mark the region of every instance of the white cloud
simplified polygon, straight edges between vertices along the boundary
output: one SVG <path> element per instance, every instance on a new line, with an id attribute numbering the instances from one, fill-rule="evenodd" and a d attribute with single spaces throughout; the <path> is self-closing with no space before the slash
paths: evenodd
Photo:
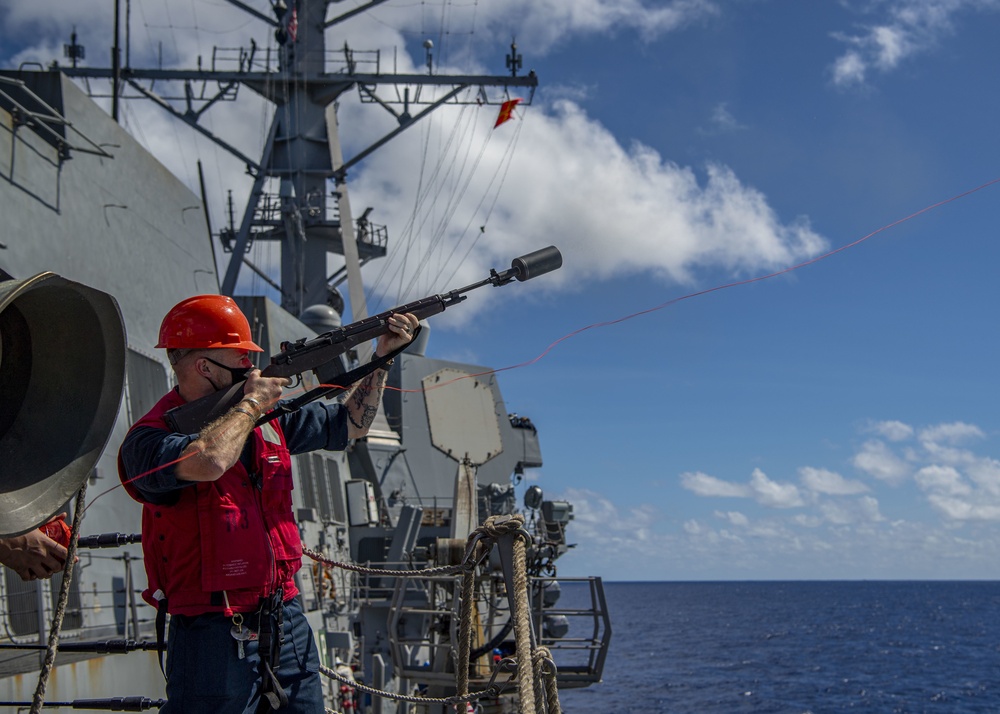
<path id="1" fill-rule="evenodd" d="M 944 37 L 953 33 L 956 19 L 961 15 L 979 11 L 995 11 L 1000 5 L 996 0 L 885 0 L 863 5 L 866 12 L 878 12 L 883 20 L 867 24 L 854 33 L 833 33 L 834 37 L 847 45 L 844 53 L 831 64 L 832 81 L 838 86 L 847 87 L 864 85 L 871 69 L 884 73 L 895 70 L 900 64 L 914 56 L 933 50 Z"/>
<path id="2" fill-rule="evenodd" d="M 686 519 L 671 525 L 655 517 L 657 510 L 642 508 L 626 516 L 606 509 L 594 520 L 593 536 L 625 545 L 653 554 L 652 547 L 672 548 L 672 567 L 684 568 L 684 577 L 696 579 L 706 574 L 725 579 L 775 571 L 775 562 L 796 577 L 884 577 L 993 577 L 996 572 L 994 550 L 1000 547 L 1000 460 L 948 444 L 986 438 L 986 431 L 968 422 L 958 421 L 914 427 L 899 421 L 868 422 L 860 431 L 903 443 L 919 434 L 919 443 L 910 442 L 905 461 L 881 440 L 868 440 L 853 460 L 859 469 L 880 479 L 866 484 L 829 469 L 811 466 L 798 468 L 799 485 L 774 481 L 762 469 L 755 469 L 746 483 L 727 481 L 695 470 L 681 475 L 682 487 L 703 498 L 743 498 L 739 511 L 712 503 L 698 514 L 692 504 L 685 507 Z M 635 523 L 632 534 L 598 525 L 610 517 Z M 894 486 L 892 499 L 881 500 L 878 495 Z M 673 570 L 664 577 L 679 577 Z"/>
<path id="3" fill-rule="evenodd" d="M 800 506 L 804 503 L 798 488 L 793 484 L 784 484 L 771 480 L 761 469 L 754 469 L 748 484 L 740 484 L 727 481 L 699 472 L 686 472 L 681 475 L 681 483 L 683 487 L 702 497 L 725 497 L 752 498 L 761 505 L 773 508 L 791 508 Z"/>
<path id="4" fill-rule="evenodd" d="M 560 561 L 560 574 L 597 572 L 613 579 L 728 579 L 775 574 L 779 577 L 820 578 L 843 577 L 892 578 L 909 577 L 995 577 L 995 550 L 1000 547 L 1000 538 L 995 531 L 985 530 L 986 524 L 1000 519 L 1000 499 L 982 499 L 978 502 L 942 492 L 929 494 L 929 503 L 942 517 L 941 525 L 925 520 L 887 519 L 876 496 L 866 494 L 856 498 L 840 497 L 818 501 L 811 510 L 756 519 L 744 510 L 710 509 L 705 516 L 691 516 L 677 522 L 664 518 L 650 503 L 635 509 L 620 509 L 610 497 L 582 489 L 571 489 L 561 496 L 573 502 L 578 517 L 570 524 L 569 541 L 581 544 Z M 710 516 L 720 524 L 715 528 L 706 518 Z M 622 560 L 623 551 L 635 556 Z"/>
<path id="5" fill-rule="evenodd" d="M 492 133 L 490 121 L 480 121 L 472 131 L 487 135 L 470 138 L 473 146 L 484 146 L 480 172 L 470 178 L 462 199 L 453 203 L 451 225 L 439 231 L 415 230 L 393 238 L 397 248 L 385 268 L 395 283 L 414 285 L 413 292 L 398 295 L 397 303 L 452 286 L 411 283 L 412 263 L 403 269 L 405 254 L 429 256 L 444 281 L 452 274 L 448 260 L 454 246 L 481 238 L 463 268 L 450 282 L 471 282 L 503 259 L 538 248 L 536 235 L 573 236 L 573 240 L 560 243 L 568 270 L 551 274 L 533 290 L 573 289 L 587 278 L 602 279 L 647 273 L 667 281 L 691 283 L 700 269 L 722 269 L 734 274 L 748 274 L 789 265 L 822 251 L 827 244 L 802 218 L 782 223 L 760 192 L 743 184 L 728 167 L 710 164 L 701 182 L 693 169 L 676 165 L 640 143 L 624 148 L 606 128 L 588 117 L 578 105 L 562 99 L 549 107 L 531 107 L 524 116 L 514 160 L 506 170 L 501 201 L 488 217 L 479 206 L 483 196 L 493 200 L 496 168 L 502 166 L 509 145 L 504 133 Z M 354 188 L 359 205 L 379 205 L 379 216 L 391 225 L 420 227 L 431 210 L 442 210 L 431 202 L 419 207 L 414 219 L 414 201 L 421 172 L 393 170 L 400 165 L 420 167 L 423 148 L 418 141 L 373 156 Z M 449 110 L 441 110 L 431 121 L 448 137 Z M 470 311 L 444 313 L 442 320 L 469 320 Z M 602 166 L 602 181 L 594 181 L 593 166 Z M 480 236 L 479 226 L 485 224 L 486 232 Z"/>
<path id="6" fill-rule="evenodd" d="M 907 440 L 913 437 L 914 431 L 913 427 L 900 421 L 892 420 L 874 422 L 868 430 L 890 441 L 897 442 Z"/>
<path id="7" fill-rule="evenodd" d="M 700 496 L 713 497 L 733 497 L 744 498 L 751 496 L 751 491 L 747 486 L 722 480 L 701 472 L 688 472 L 681 475 L 682 486 Z"/>
<path id="8" fill-rule="evenodd" d="M 1000 503 L 995 501 L 991 502 L 973 501 L 940 493 L 932 493 L 928 498 L 930 503 L 949 519 L 960 521 L 1000 521 Z"/>
<path id="9" fill-rule="evenodd" d="M 559 495 L 573 504 L 573 519 L 570 525 L 570 539 L 604 539 L 618 547 L 634 548 L 644 553 L 656 553 L 658 537 L 653 529 L 661 517 L 657 508 L 649 503 L 623 511 L 611 498 L 592 490 L 571 488 Z"/>
<path id="10" fill-rule="evenodd" d="M 936 444 L 942 443 L 955 444 L 967 441 L 971 439 L 980 439 L 984 437 L 982 430 L 977 426 L 961 422 L 953 422 L 933 426 L 920 430 L 919 438 L 922 442 Z"/>
<path id="11" fill-rule="evenodd" d="M 882 69 L 892 69 L 906 56 L 914 50 L 914 43 L 908 33 L 898 26 L 873 27 L 870 35 L 874 51 L 877 66 Z"/>
<path id="12" fill-rule="evenodd" d="M 724 512 L 716 511 L 715 514 L 718 518 L 725 520 L 735 526 L 744 527 L 748 526 L 750 522 L 748 517 L 742 513 L 735 511 Z"/>
<path id="13" fill-rule="evenodd" d="M 805 467 L 798 469 L 801 479 L 806 488 L 817 493 L 842 496 L 855 495 L 869 491 L 867 486 L 859 481 L 849 480 L 837 473 L 828 470 L 809 467 Z"/>
<path id="14" fill-rule="evenodd" d="M 849 500 L 825 501 L 820 504 L 819 509 L 825 521 L 836 526 L 872 524 L 886 520 L 880 512 L 878 500 L 871 496 L 864 496 L 855 500 Z"/>
<path id="15" fill-rule="evenodd" d="M 858 501 L 859 510 L 865 519 L 871 522 L 876 522 L 885 520 L 879 510 L 879 503 L 877 499 L 871 496 L 862 496 Z"/>
<path id="16" fill-rule="evenodd" d="M 684 522 L 683 527 L 684 531 L 689 535 L 696 536 L 701 534 L 704 530 L 703 526 L 696 520 L 690 519 Z"/>
<path id="17" fill-rule="evenodd" d="M 613 529 L 621 527 L 627 520 L 612 500 L 596 492 L 584 489 L 568 489 L 565 497 L 573 503 L 574 512 L 573 525 L 588 533 L 601 531 L 607 528 Z"/>
<path id="18" fill-rule="evenodd" d="M 834 62 L 831 70 L 834 83 L 840 85 L 851 85 L 860 84 L 864 82 L 866 74 L 866 64 L 859 53 L 853 50 L 847 52 L 836 60 Z"/>
<path id="19" fill-rule="evenodd" d="M 970 486 L 964 482 L 958 471 L 952 467 L 931 465 L 920 469 L 914 476 L 916 482 L 923 490 L 951 496 L 967 495 L 972 492 Z"/>
<path id="20" fill-rule="evenodd" d="M 850 479 L 833 470 L 811 466 L 799 468 L 800 486 L 775 481 L 756 468 L 747 484 L 729 482 L 695 471 L 682 476 L 682 485 L 703 497 L 740 497 L 772 509 L 796 508 L 794 513 L 761 518 L 749 511 L 717 509 L 711 513 L 727 527 L 714 529 L 694 518 L 683 528 L 692 548 L 697 547 L 702 554 L 724 552 L 742 563 L 765 557 L 794 557 L 794 553 L 854 552 L 853 558 L 865 560 L 872 556 L 865 549 L 878 549 L 883 570 L 873 569 L 873 575 L 892 571 L 904 564 L 920 570 L 920 556 L 942 565 L 970 560 L 969 548 L 998 539 L 992 532 L 977 531 L 975 538 L 961 532 L 1000 522 L 1000 460 L 952 444 L 987 438 L 985 432 L 975 424 L 959 421 L 929 425 L 918 429 L 900 421 L 869 422 L 861 431 L 903 443 L 917 435 L 919 443 L 906 447 L 905 459 L 880 439 L 868 440 L 851 460 L 855 467 L 885 484 L 872 484 Z M 876 492 L 881 488 L 902 486 L 910 475 L 916 502 L 907 503 L 905 491 L 888 501 L 890 512 L 886 514 Z M 920 512 L 920 500 L 930 508 Z M 937 524 L 927 516 L 937 513 Z"/>
<path id="21" fill-rule="evenodd" d="M 721 102 L 714 107 L 709 119 L 709 123 L 707 128 L 700 130 L 702 134 L 726 134 L 746 130 L 748 127 L 739 122 L 729 109 L 727 102 Z"/>
<path id="22" fill-rule="evenodd" d="M 825 521 L 835 525 L 848 525 L 854 523 L 855 518 L 850 509 L 844 504 L 837 502 L 825 502 L 821 504 L 819 509 L 822 516 Z"/>
<path id="23" fill-rule="evenodd" d="M 966 473 L 973 482 L 986 493 L 991 496 L 1000 497 L 1000 460 L 986 457 L 976 459 L 965 467 Z"/>
<path id="24" fill-rule="evenodd" d="M 934 464 L 921 468 L 915 475 L 915 481 L 926 494 L 927 501 L 947 519 L 954 521 L 1000 521 L 1000 465 L 993 459 L 974 456 L 970 454 L 964 469 L 971 476 L 971 484 L 955 466 Z"/>
<path id="25" fill-rule="evenodd" d="M 665 33 L 718 14 L 717 3 L 706 0 L 670 0 L 646 3 L 639 0 L 576 0 L 569 2 L 562 0 L 512 0 L 504 3 L 488 3 L 480 6 L 479 12 L 485 14 L 485 24 L 492 29 L 506 34 L 510 32 L 511 18 L 517 18 L 518 42 L 522 47 L 531 47 L 536 51 L 543 52 L 576 34 L 601 34 L 626 30 L 636 30 L 647 41 Z"/>
<path id="26" fill-rule="evenodd" d="M 792 508 L 804 505 L 798 488 L 793 484 L 782 484 L 771 480 L 761 469 L 754 469 L 750 485 L 757 502 L 763 505 L 776 508 Z"/>
<path id="27" fill-rule="evenodd" d="M 816 528 L 822 525 L 823 521 L 822 518 L 810 514 L 798 513 L 791 517 L 791 523 L 807 528 Z"/>
<path id="28" fill-rule="evenodd" d="M 897 485 L 902 482 L 910 471 L 910 467 L 886 446 L 883 441 L 875 440 L 866 441 L 860 452 L 853 457 L 852 464 L 861 471 L 888 483 Z"/>

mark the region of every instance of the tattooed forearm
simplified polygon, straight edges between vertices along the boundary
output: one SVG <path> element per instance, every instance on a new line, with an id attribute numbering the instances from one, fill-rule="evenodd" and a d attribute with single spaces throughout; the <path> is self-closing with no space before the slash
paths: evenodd
<path id="1" fill-rule="evenodd" d="M 356 426 L 363 429 L 369 428 L 373 422 L 378 410 L 377 407 L 369 406 L 366 405 L 362 411 L 361 424 Z"/>
<path id="2" fill-rule="evenodd" d="M 356 429 L 366 431 L 371 426 L 378 411 L 386 378 L 386 371 L 378 370 L 373 374 L 368 376 L 355 386 L 347 401 L 348 415 L 349 420 Z"/>

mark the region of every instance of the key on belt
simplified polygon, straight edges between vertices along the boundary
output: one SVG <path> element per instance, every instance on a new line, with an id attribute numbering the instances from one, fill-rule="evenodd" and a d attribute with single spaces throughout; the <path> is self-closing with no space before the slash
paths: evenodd
<path id="1" fill-rule="evenodd" d="M 258 634 L 246 626 L 243 622 L 242 614 L 236 613 L 232 619 L 233 624 L 230 630 L 231 635 L 237 643 L 238 657 L 241 660 L 245 658 L 245 649 L 244 642 L 257 640 Z"/>

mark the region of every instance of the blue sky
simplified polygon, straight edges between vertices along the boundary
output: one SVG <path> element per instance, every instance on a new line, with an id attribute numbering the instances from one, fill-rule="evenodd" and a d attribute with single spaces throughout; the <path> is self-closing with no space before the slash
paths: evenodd
<path id="1" fill-rule="evenodd" d="M 352 177 L 354 206 L 376 205 L 375 220 L 389 225 L 392 254 L 384 266 L 368 266 L 373 303 L 390 304 L 470 282 L 519 253 L 556 243 L 566 259 L 560 272 L 475 299 L 433 323 L 433 353 L 504 367 L 532 359 L 561 337 L 586 326 L 627 316 L 701 290 L 770 273 L 824 254 L 923 209 L 1000 177 L 996 121 L 1000 113 L 995 44 L 1000 2 L 961 0 L 589 2 L 550 1 L 403 6 L 392 1 L 329 36 L 330 45 L 399 47 L 398 62 L 423 67 L 422 39 L 432 36 L 441 68 L 499 72 L 512 34 L 542 87 L 517 119 L 492 132 L 495 108 L 439 113 L 366 161 Z M 578 546 L 560 562 L 560 573 L 630 580 L 1000 577 L 1000 419 L 996 416 L 998 184 L 945 204 L 818 263 L 769 280 L 713 292 L 616 325 L 585 331 L 557 345 L 537 363 L 500 376 L 509 410 L 530 416 L 539 428 L 546 465 L 531 475 L 550 497 L 572 500 L 576 516 L 568 535 Z M 268 33 L 225 4 L 133 0 L 134 27 L 151 40 L 132 55 L 150 57 L 162 37 L 168 62 L 225 40 L 266 42 Z M 0 2 L 8 18 L 0 38 L 7 63 L 58 56 L 73 21 L 93 58 L 108 20 L 90 8 L 54 10 L 53 2 Z M 150 110 L 131 104 L 124 122 L 183 179 L 196 186 L 195 159 L 177 149 L 205 145 Z M 341 113 L 349 149 L 361 147 L 389 124 L 346 98 Z M 242 180 L 241 169 L 220 159 L 209 189 L 217 197 Z M 431 255 L 422 275 L 410 277 L 406 251 Z M 248 151 L 261 136 L 260 122 L 238 122 Z M 470 256 L 461 266 L 447 259 L 453 251 Z M 429 181 L 440 157 L 444 179 Z M 14 40 L 31 35 L 37 47 Z"/>

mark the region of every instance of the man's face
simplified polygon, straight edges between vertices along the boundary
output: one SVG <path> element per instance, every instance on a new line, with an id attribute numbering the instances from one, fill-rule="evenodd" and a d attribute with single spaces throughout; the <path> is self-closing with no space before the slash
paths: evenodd
<path id="1" fill-rule="evenodd" d="M 204 361 L 200 368 L 208 372 L 207 377 L 216 390 L 224 389 L 239 381 L 245 379 L 246 373 L 252 366 L 248 351 L 235 349 L 224 348 L 202 351 L 198 358 Z"/>

